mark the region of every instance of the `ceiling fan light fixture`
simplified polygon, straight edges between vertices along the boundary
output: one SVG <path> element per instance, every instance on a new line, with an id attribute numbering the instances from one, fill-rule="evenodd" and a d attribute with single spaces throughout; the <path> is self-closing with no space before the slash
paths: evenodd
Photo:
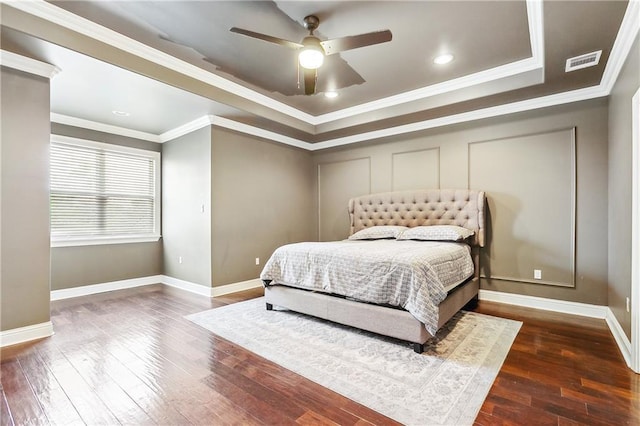
<path id="1" fill-rule="evenodd" d="M 442 65 L 446 64 L 452 61 L 454 57 L 453 56 L 453 55 L 449 53 L 445 53 L 438 56 L 433 59 L 434 64 Z"/>
<path id="2" fill-rule="evenodd" d="M 310 33 L 299 43 L 266 34 L 262 34 L 249 30 L 236 27 L 229 28 L 231 32 L 283 46 L 298 51 L 298 88 L 300 88 L 300 67 L 304 69 L 304 95 L 316 95 L 316 86 L 318 74 L 317 69 L 323 65 L 324 57 L 346 51 L 392 41 L 392 34 L 390 30 L 383 30 L 321 41 L 318 37 L 314 36 L 314 31 L 318 28 L 320 21 L 316 15 L 309 15 L 304 18 L 304 26 Z"/>
<path id="3" fill-rule="evenodd" d="M 338 92 L 334 91 L 328 91 L 324 93 L 324 96 L 327 98 L 334 98 L 338 97 Z"/>
<path id="4" fill-rule="evenodd" d="M 299 62 L 301 67 L 309 69 L 316 69 L 323 65 L 324 58 L 324 54 L 316 49 L 310 48 L 304 48 L 299 55 Z"/>
<path id="5" fill-rule="evenodd" d="M 302 43 L 304 46 L 301 50 L 298 57 L 300 66 L 307 69 L 316 69 L 323 65 L 325 54 L 319 40 L 313 36 L 309 36 L 304 39 Z"/>

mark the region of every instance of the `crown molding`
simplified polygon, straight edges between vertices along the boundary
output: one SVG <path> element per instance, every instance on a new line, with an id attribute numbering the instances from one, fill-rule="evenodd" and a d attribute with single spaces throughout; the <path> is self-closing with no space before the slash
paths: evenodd
<path id="1" fill-rule="evenodd" d="M 185 135 L 205 127 L 211 125 L 210 115 L 206 115 L 184 124 L 176 128 L 170 130 L 159 135 L 159 141 L 162 143 L 167 142 Z"/>
<path id="2" fill-rule="evenodd" d="M 640 0 L 630 0 L 626 12 L 599 85 L 581 89 L 496 106 L 409 124 L 325 141 L 314 144 L 225 118 L 211 115 L 204 116 L 160 135 L 156 135 L 51 113 L 52 121 L 151 141 L 163 143 L 209 125 L 220 127 L 311 151 L 316 151 L 324 149 L 404 134 L 455 124 L 570 103 L 608 96 L 629 53 L 640 27 Z M 529 0 L 527 6 L 532 8 L 529 12 L 529 19 L 537 22 L 530 27 L 542 27 L 542 14 L 540 2 Z M 539 57 L 543 56 L 541 35 L 532 42 L 532 52 Z"/>
<path id="3" fill-rule="evenodd" d="M 611 92 L 621 70 L 631 49 L 637 35 L 640 30 L 640 0 L 630 0 L 614 43 L 605 69 L 600 84 L 606 89 L 607 95 Z"/>
<path id="4" fill-rule="evenodd" d="M 544 33 L 543 10 L 543 0 L 526 0 L 528 23 L 530 30 L 530 41 L 533 59 L 537 60 L 540 66 L 544 66 Z"/>
<path id="5" fill-rule="evenodd" d="M 165 53 L 94 22 L 74 14 L 43 0 L 20 0 L 6 2 L 2 0 L 5 4 L 21 11 L 43 19 L 91 38 L 115 47 L 129 53 L 173 70 L 239 96 L 303 121 L 308 122 L 313 116 L 269 97 L 212 73 L 194 65 Z"/>
<path id="6" fill-rule="evenodd" d="M 50 117 L 50 121 L 56 123 L 102 132 L 153 142 L 159 143 L 163 142 L 160 135 L 140 131 L 122 127 L 79 118 L 51 112 Z"/>
<path id="7" fill-rule="evenodd" d="M 160 135 L 151 134 L 77 118 L 51 113 L 51 121 L 63 124 L 161 143 L 167 142 L 207 126 L 211 125 L 310 151 L 315 151 L 367 141 L 406 134 L 445 126 L 543 108 L 608 96 L 608 92 L 600 85 L 587 88 L 521 101 L 481 109 L 423 121 L 329 140 L 317 143 L 311 143 L 222 117 L 211 115 L 201 117 Z"/>
<path id="8" fill-rule="evenodd" d="M 542 82 L 544 71 L 544 34 L 542 0 L 527 0 L 526 4 L 529 27 L 529 34 L 532 54 L 529 58 L 432 85 L 343 109 L 313 117 L 312 124 L 318 125 L 390 107 L 420 100 L 446 93 L 452 92 L 519 75 L 525 75 L 534 70 L 540 70 Z"/>
<path id="9" fill-rule="evenodd" d="M 5 50 L 0 50 L 0 66 L 3 66 L 46 78 L 51 79 L 61 71 L 59 67 L 40 61 Z"/>
<path id="10" fill-rule="evenodd" d="M 236 131 L 287 145 L 312 151 L 314 150 L 314 144 L 293 138 L 257 127 L 234 121 L 223 117 L 215 116 L 210 116 L 212 125 Z"/>
<path id="11" fill-rule="evenodd" d="M 312 145 L 312 151 L 330 148 L 410 133 L 461 123 L 506 115 L 531 110 L 607 96 L 600 86 L 594 86 L 587 88 L 521 101 L 481 109 L 423 121 L 395 127 L 368 132 L 321 142 Z"/>
<path id="12" fill-rule="evenodd" d="M 317 116 L 312 115 L 217 75 L 137 41 L 87 19 L 81 17 L 43 0 L 30 0 L 28 1 L 12 1 L 7 4 L 17 9 L 49 21 L 79 33 L 183 74 L 314 126 L 393 106 L 424 99 L 434 96 L 521 74 L 526 74 L 533 69 L 542 69 L 544 60 L 543 45 L 542 0 L 526 0 L 532 56 L 527 59 L 445 82 L 366 103 L 352 107 Z"/>
<path id="13" fill-rule="evenodd" d="M 260 128 L 218 116 L 212 115 L 206 115 L 170 131 L 166 132 L 159 136 L 162 142 L 167 142 L 192 132 L 208 126 L 213 126 L 223 128 L 245 134 L 303 149 L 312 150 L 313 144 Z"/>
<path id="14" fill-rule="evenodd" d="M 270 131 L 257 127 L 242 123 L 222 117 L 213 115 L 206 115 L 183 125 L 177 128 L 164 133 L 158 136 L 162 143 L 172 140 L 208 126 L 213 126 L 222 128 L 284 144 L 308 150 L 312 150 L 313 144 Z"/>
<path id="15" fill-rule="evenodd" d="M 505 80 L 515 76 L 521 76 L 523 81 L 528 73 L 537 70 L 544 70 L 537 58 L 529 58 L 443 82 L 373 101 L 314 117 L 313 125 L 323 124 L 346 118 L 416 101 L 422 100 L 440 95 L 483 85 L 489 83 L 495 83 L 500 80 Z M 544 78 L 542 71 L 537 83 L 542 83 Z"/>

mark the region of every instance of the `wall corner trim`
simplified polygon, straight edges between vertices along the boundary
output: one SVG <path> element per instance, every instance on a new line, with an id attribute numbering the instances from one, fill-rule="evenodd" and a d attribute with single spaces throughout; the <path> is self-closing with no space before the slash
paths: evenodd
<path id="1" fill-rule="evenodd" d="M 631 343 L 611 309 L 608 306 L 606 309 L 606 315 L 605 319 L 610 330 L 623 356 L 626 363 L 629 368 L 633 369 L 632 362 L 632 356 Z"/>
<path id="2" fill-rule="evenodd" d="M 49 337 L 54 334 L 52 322 L 48 320 L 48 322 L 41 323 L 23 327 L 8 330 L 0 332 L 0 347 L 8 346 L 26 342 L 33 340 Z"/>

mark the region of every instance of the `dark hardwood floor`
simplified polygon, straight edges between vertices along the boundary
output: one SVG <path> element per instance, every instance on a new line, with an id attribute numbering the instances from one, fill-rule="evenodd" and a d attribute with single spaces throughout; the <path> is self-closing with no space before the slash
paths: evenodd
<path id="1" fill-rule="evenodd" d="M 262 290 L 254 290 L 214 299 L 209 299 L 158 285 L 52 302 L 52 313 L 55 335 L 39 341 L 1 349 L 0 425 L 61 424 L 295 424 L 395 424 L 392 420 L 263 359 L 214 335 L 184 319 L 184 315 L 259 296 Z M 627 368 L 604 321 L 485 302 L 481 302 L 475 311 L 523 321 L 523 326 L 476 420 L 479 425 L 517 424 L 592 425 L 640 425 L 640 377 Z"/>

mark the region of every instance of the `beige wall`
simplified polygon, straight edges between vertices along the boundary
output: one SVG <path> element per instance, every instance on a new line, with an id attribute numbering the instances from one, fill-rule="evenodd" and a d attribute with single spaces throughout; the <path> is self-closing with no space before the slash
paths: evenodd
<path id="1" fill-rule="evenodd" d="M 2 67 L 0 71 L 1 92 L 0 179 L 0 331 L 44 323 L 50 320 L 49 297 L 49 265 L 50 261 L 49 236 L 49 95 L 50 85 L 48 79 Z"/>
<path id="2" fill-rule="evenodd" d="M 492 281 L 516 281 L 570 287 L 574 287 L 575 255 L 574 245 L 575 237 L 575 129 L 571 128 L 527 135 L 469 143 L 469 188 L 485 190 L 489 195 L 488 202 L 490 225 L 487 233 L 489 244 L 482 252 L 483 276 L 491 277 Z M 541 280 L 534 277 L 534 270 L 540 270 Z"/>
<path id="3" fill-rule="evenodd" d="M 609 284 L 608 299 L 609 306 L 628 337 L 631 337 L 631 315 L 626 310 L 626 298 L 631 296 L 631 236 L 632 156 L 632 134 L 631 103 L 632 97 L 640 86 L 640 36 L 638 36 L 610 96 L 609 109 L 609 212 L 608 228 L 609 232 L 608 247 L 609 258 L 608 267 L 608 280 Z"/>
<path id="4" fill-rule="evenodd" d="M 146 243 L 61 247 L 51 248 L 51 290 L 65 289 L 80 286 L 158 275 L 163 273 L 162 241 Z M 162 144 L 69 126 L 51 123 L 51 134 L 61 135 L 147 150 L 156 152 L 160 152 Z"/>
<path id="5" fill-rule="evenodd" d="M 315 239 L 315 205 L 313 195 L 315 182 L 310 152 L 213 127 L 212 136 L 211 223 L 213 287 L 257 278 L 266 260 L 278 246 L 288 243 Z M 260 265 L 255 265 L 255 258 L 260 258 Z"/>
<path id="6" fill-rule="evenodd" d="M 344 220 L 347 214 L 347 203 L 354 195 L 358 195 L 371 193 L 371 158 L 366 157 L 362 158 L 350 158 L 343 160 L 321 162 L 317 164 L 318 220 L 318 235 L 320 241 L 331 241 L 345 238 L 348 234 L 350 227 L 349 222 Z"/>
<path id="7" fill-rule="evenodd" d="M 209 287 L 234 283 L 257 278 L 265 262 L 277 246 L 290 242 L 316 239 L 315 203 L 313 195 L 315 182 L 310 152 L 215 128 L 205 128 L 161 145 L 62 125 L 54 125 L 53 131 L 57 134 L 153 150 L 162 149 L 162 242 L 152 243 L 52 248 L 52 290 L 161 274 Z M 255 265 L 255 258 L 260 258 L 260 265 Z"/>
<path id="8" fill-rule="evenodd" d="M 162 262 L 162 242 L 150 242 L 148 243 L 137 243 L 58 247 L 51 249 L 51 290 L 57 290 L 102 283 L 159 275 L 163 273 Z"/>
<path id="9" fill-rule="evenodd" d="M 164 275 L 209 287 L 211 284 L 211 128 L 206 127 L 166 143 L 162 147 L 162 224 L 164 267 Z"/>
<path id="10" fill-rule="evenodd" d="M 483 280 L 481 288 L 506 292 L 603 305 L 607 302 L 607 100 L 600 99 L 468 123 L 380 141 L 366 146 L 337 148 L 314 153 L 313 158 L 318 176 L 316 194 L 319 206 L 319 235 L 321 240 L 345 238 L 348 232 L 347 198 L 367 192 L 380 192 L 409 187 L 439 186 L 445 188 L 489 187 L 491 240 L 483 258 L 483 272 L 491 276 L 493 269 L 511 280 Z M 534 266 L 543 269 L 543 282 L 532 283 Z M 571 270 L 573 263 L 572 240 L 576 234 L 575 281 Z M 576 191 L 576 216 L 570 209 L 572 189 Z M 572 147 L 575 127 L 575 151 Z M 575 159 L 575 174 L 571 169 Z"/>

